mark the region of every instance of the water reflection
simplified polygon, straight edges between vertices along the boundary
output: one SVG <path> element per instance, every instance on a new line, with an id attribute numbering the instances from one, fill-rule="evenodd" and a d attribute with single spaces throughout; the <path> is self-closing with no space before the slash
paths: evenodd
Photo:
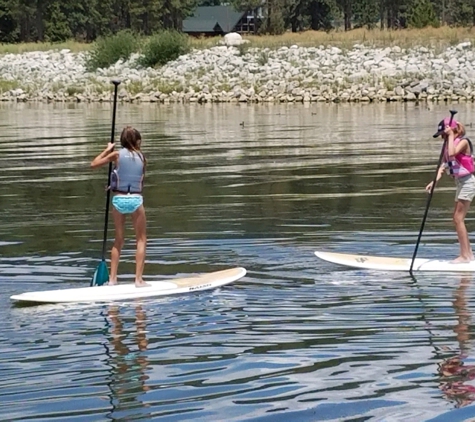
<path id="1" fill-rule="evenodd" d="M 107 363 L 110 368 L 110 374 L 108 378 L 108 385 L 110 390 L 109 399 L 111 406 L 111 410 L 107 417 L 115 420 L 124 417 L 124 411 L 129 419 L 137 414 L 143 415 L 148 406 L 143 400 L 143 394 L 149 391 L 147 370 L 149 362 L 147 355 L 148 340 L 146 335 L 147 331 L 146 323 L 147 317 L 141 305 L 135 305 L 135 317 L 133 323 L 136 327 L 125 327 L 129 319 L 132 324 L 132 319 L 120 316 L 120 306 L 111 305 L 107 310 L 106 323 L 109 342 L 104 344 L 108 358 Z"/>
<path id="2" fill-rule="evenodd" d="M 475 399 L 475 364 L 471 363 L 474 360 L 469 357 L 471 352 L 470 335 L 471 316 L 467 306 L 467 291 L 472 281 L 471 277 L 462 277 L 458 287 L 455 291 L 453 304 L 457 319 L 457 323 L 454 328 L 458 345 L 458 352 L 450 357 L 443 360 L 438 366 L 438 373 L 440 377 L 440 383 L 439 387 L 447 400 L 454 403 L 456 408 L 464 407 L 472 403 Z"/>

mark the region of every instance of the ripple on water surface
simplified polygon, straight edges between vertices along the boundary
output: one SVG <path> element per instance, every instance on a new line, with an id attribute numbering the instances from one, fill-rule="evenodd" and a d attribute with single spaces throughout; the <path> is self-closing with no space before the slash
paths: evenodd
<path id="1" fill-rule="evenodd" d="M 8 296 L 26 291 L 87 286 L 101 255 L 106 171 L 89 171 L 88 162 L 107 143 L 110 129 L 110 105 L 20 105 L 0 106 L 3 125 L 0 140 L 2 224 L 0 228 L 0 282 L 2 286 L 0 345 L 1 392 L 0 419 L 12 421 L 68 420 L 83 421 L 119 420 L 380 421 L 460 421 L 475 417 L 473 409 L 471 318 L 472 275 L 419 274 L 414 281 L 407 274 L 346 269 L 316 259 L 314 250 L 411 257 L 426 203 L 424 188 L 434 171 L 439 145 L 433 143 L 434 112 L 415 105 L 361 106 L 312 105 L 308 106 L 119 106 L 118 127 L 132 123 L 142 131 L 148 161 L 145 197 L 148 223 L 147 278 L 164 278 L 243 265 L 248 271 L 246 278 L 211 292 L 100 305 L 52 305 L 21 307 L 11 305 Z M 442 183 L 435 194 L 418 256 L 445 257 L 458 253 L 451 225 L 452 185 Z M 134 241 L 129 227 L 120 265 L 120 283 L 132 282 L 134 271 Z M 458 111 L 466 117 L 472 114 L 470 103 Z"/>

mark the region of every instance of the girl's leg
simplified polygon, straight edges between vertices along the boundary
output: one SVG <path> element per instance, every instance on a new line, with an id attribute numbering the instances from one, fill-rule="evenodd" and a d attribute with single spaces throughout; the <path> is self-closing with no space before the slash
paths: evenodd
<path id="1" fill-rule="evenodd" d="M 141 287 L 150 286 L 143 281 L 143 273 L 145 260 L 146 250 L 146 219 L 145 210 L 142 204 L 132 215 L 132 220 L 135 232 L 136 238 L 136 265 L 135 284 L 137 287 Z"/>
<path id="2" fill-rule="evenodd" d="M 111 252 L 111 271 L 109 279 L 109 285 L 113 285 L 117 284 L 117 274 L 120 256 L 124 243 L 125 216 L 117 211 L 113 206 L 112 208 L 112 213 L 114 222 L 115 232 L 115 238 L 113 246 Z"/>
<path id="3" fill-rule="evenodd" d="M 459 242 L 460 248 L 460 256 L 453 261 L 456 262 L 468 262 L 474 259 L 474 258 L 470 243 L 467 230 L 465 224 L 465 218 L 467 213 L 470 206 L 470 201 L 464 200 L 458 200 L 455 204 L 455 208 L 453 218 L 454 223 Z"/>

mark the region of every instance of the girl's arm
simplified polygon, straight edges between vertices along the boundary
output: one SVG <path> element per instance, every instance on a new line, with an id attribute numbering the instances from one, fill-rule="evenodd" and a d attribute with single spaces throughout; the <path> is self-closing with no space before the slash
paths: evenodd
<path id="1" fill-rule="evenodd" d="M 95 157 L 91 163 L 91 168 L 96 168 L 104 165 L 110 162 L 116 161 L 119 155 L 119 153 L 113 150 L 114 146 L 114 144 L 113 143 L 109 143 L 105 149 L 100 154 Z"/>
<path id="2" fill-rule="evenodd" d="M 439 167 L 436 179 L 436 185 L 441 178 L 445 171 L 446 167 L 446 163 L 444 163 Z M 431 182 L 426 186 L 425 190 L 428 192 L 430 192 L 432 188 L 433 182 Z"/>
<path id="3" fill-rule="evenodd" d="M 467 140 L 463 139 L 455 146 L 454 142 L 455 136 L 453 130 L 450 128 L 448 126 L 445 132 L 448 136 L 447 143 L 447 151 L 449 157 L 453 157 L 458 154 L 463 153 L 470 155 L 471 153 L 469 144 Z"/>

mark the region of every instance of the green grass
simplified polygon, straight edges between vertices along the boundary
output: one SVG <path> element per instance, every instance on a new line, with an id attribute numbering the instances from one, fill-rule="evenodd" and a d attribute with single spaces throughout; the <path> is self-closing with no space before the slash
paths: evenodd
<path id="1" fill-rule="evenodd" d="M 11 81 L 12 80 L 7 80 L 0 78 L 0 93 L 2 93 L 10 91 L 10 90 L 20 88 L 20 84 L 19 81 L 15 80 Z"/>
<path id="2" fill-rule="evenodd" d="M 85 89 L 85 88 L 80 86 L 76 86 L 72 85 L 73 86 L 68 86 L 66 89 L 66 91 L 69 96 L 73 96 L 77 94 L 81 94 L 84 93 Z"/>
<path id="3" fill-rule="evenodd" d="M 185 88 L 178 82 L 167 82 L 161 81 L 157 83 L 156 82 L 155 86 L 160 92 L 166 94 L 170 94 L 174 91 L 178 92 L 182 92 Z"/>

